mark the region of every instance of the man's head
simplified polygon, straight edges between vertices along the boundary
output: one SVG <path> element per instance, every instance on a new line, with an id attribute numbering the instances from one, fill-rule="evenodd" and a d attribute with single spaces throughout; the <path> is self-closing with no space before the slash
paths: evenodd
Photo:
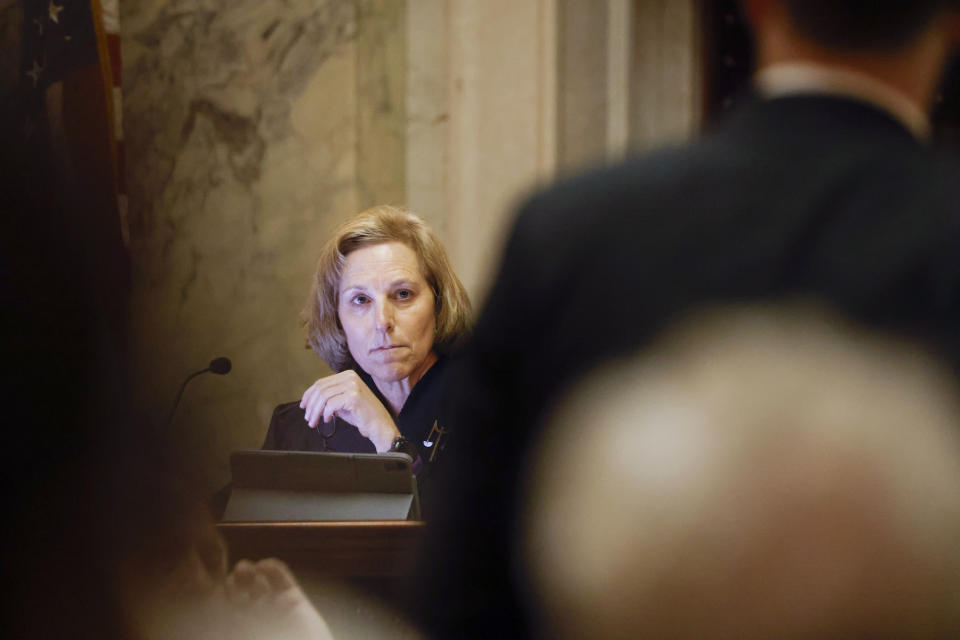
<path id="1" fill-rule="evenodd" d="M 742 0 L 743 9 L 755 35 L 758 65 L 760 69 L 779 64 L 811 64 L 830 67 L 867 76 L 898 92 L 921 108 L 928 110 L 948 57 L 960 41 L 960 1 L 949 0 Z"/>
<path id="2" fill-rule="evenodd" d="M 916 37 L 928 26 L 938 13 L 958 4 L 949 0 L 780 0 L 798 29 L 810 38 L 825 47 L 841 50 L 869 50 L 880 51 L 900 48 Z"/>

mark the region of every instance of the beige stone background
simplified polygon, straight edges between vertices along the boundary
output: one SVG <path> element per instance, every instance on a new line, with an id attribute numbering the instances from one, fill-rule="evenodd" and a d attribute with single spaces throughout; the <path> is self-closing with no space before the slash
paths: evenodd
<path id="1" fill-rule="evenodd" d="M 121 4 L 124 74 L 124 122 L 134 284 L 132 311 L 134 368 L 139 400 L 163 421 L 183 378 L 221 354 L 231 358 L 235 369 L 227 376 L 202 375 L 188 387 L 172 427 L 180 440 L 202 458 L 211 490 L 229 480 L 228 452 L 261 445 L 274 405 L 297 398 L 305 387 L 330 370 L 305 345 L 297 316 L 305 301 L 317 251 L 335 225 L 354 212 L 377 203 L 406 204 L 429 220 L 443 240 L 478 307 L 496 262 L 502 236 L 521 197 L 556 176 L 691 135 L 699 122 L 700 80 L 696 0 L 126 0 Z"/>

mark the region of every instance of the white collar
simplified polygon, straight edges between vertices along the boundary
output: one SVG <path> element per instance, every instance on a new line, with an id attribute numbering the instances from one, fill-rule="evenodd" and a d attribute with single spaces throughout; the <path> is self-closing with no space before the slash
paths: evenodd
<path id="1" fill-rule="evenodd" d="M 852 98 L 874 105 L 896 118 L 919 140 L 924 141 L 930 137 L 930 121 L 923 109 L 905 94 L 889 85 L 866 74 L 813 63 L 778 63 L 761 69 L 754 77 L 754 86 L 763 97 L 777 97 L 795 94 L 824 93 Z"/>

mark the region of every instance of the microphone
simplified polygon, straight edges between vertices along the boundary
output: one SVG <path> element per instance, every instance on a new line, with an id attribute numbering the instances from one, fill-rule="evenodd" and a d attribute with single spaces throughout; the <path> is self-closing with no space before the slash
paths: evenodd
<path id="1" fill-rule="evenodd" d="M 207 370 L 218 375 L 224 375 L 230 372 L 232 368 L 232 363 L 227 357 L 219 357 L 212 360 L 211 361 Z"/>
<path id="2" fill-rule="evenodd" d="M 168 430 L 172 425 L 173 420 L 177 408 L 187 385 L 192 379 L 206 372 L 211 372 L 220 375 L 224 375 L 230 372 L 232 368 L 232 364 L 229 358 L 225 357 L 218 357 L 211 360 L 208 367 L 190 374 L 184 381 L 181 386 L 168 417 L 167 425 Z"/>

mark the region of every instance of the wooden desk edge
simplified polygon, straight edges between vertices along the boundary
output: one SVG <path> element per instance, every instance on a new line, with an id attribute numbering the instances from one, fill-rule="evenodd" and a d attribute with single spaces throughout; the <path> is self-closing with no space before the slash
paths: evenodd
<path id="1" fill-rule="evenodd" d="M 427 524 L 423 521 L 395 520 L 386 521 L 253 521 L 221 522 L 216 525 L 222 530 L 246 530 L 255 528 L 280 530 L 293 528 L 300 529 L 306 528 L 325 529 L 354 529 L 363 530 L 367 529 L 386 530 L 393 529 L 398 530 L 423 530 Z"/>
<path id="2" fill-rule="evenodd" d="M 221 523 L 217 525 L 226 540 L 232 559 L 247 558 L 278 557 L 292 565 L 313 566 L 331 574 L 347 576 L 401 576 L 409 573 L 415 561 L 417 550 L 423 539 L 426 526 L 423 521 L 343 521 L 311 522 L 239 522 Z"/>

